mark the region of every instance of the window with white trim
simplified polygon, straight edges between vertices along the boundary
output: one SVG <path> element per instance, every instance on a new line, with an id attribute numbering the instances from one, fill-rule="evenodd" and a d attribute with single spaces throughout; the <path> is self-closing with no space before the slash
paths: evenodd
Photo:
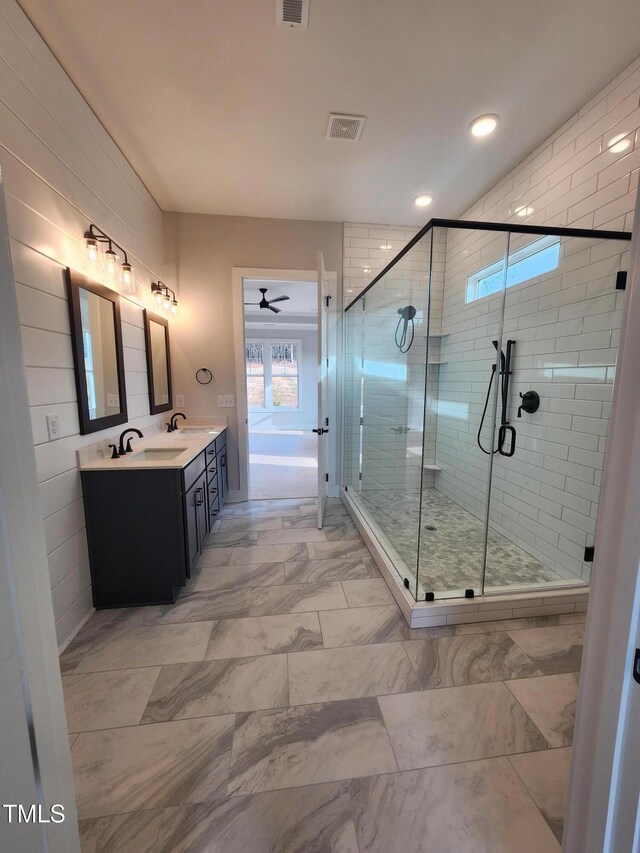
<path id="1" fill-rule="evenodd" d="M 299 365 L 301 353 L 301 340 L 275 340 L 250 338 L 246 340 L 246 370 L 248 407 L 250 411 L 290 411 L 299 409 Z"/>
<path id="2" fill-rule="evenodd" d="M 550 235 L 534 241 L 526 246 L 510 254 L 508 260 L 506 287 L 517 285 L 557 269 L 560 256 L 560 238 L 554 235 Z M 504 258 L 469 276 L 467 282 L 466 303 L 474 301 L 501 291 L 504 277 Z"/>

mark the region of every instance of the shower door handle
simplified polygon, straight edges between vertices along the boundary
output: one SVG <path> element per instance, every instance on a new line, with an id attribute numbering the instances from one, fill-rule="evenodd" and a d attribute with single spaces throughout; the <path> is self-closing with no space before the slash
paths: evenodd
<path id="1" fill-rule="evenodd" d="M 498 449 L 500 454 L 507 457 L 511 457 L 514 455 L 516 446 L 516 431 L 514 427 L 508 424 L 503 424 L 499 427 L 498 438 Z M 511 444 L 508 452 L 503 449 L 506 437 L 507 431 L 510 432 L 511 438 Z"/>
<path id="2" fill-rule="evenodd" d="M 319 427 L 321 428 L 316 428 L 312 429 L 312 432 L 321 436 L 322 435 L 329 432 L 329 430 L 325 428 Z"/>

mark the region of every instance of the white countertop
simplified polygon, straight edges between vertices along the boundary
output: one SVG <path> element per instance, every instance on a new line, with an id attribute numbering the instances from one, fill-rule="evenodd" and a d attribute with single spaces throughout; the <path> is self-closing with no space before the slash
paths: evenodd
<path id="1" fill-rule="evenodd" d="M 226 429 L 226 423 L 218 421 L 206 424 L 198 423 L 193 419 L 180 425 L 176 431 L 169 433 L 159 433 L 140 439 L 133 433 L 128 434 L 127 438 L 132 437 L 132 452 L 115 459 L 105 454 L 105 442 L 84 449 L 84 453 L 78 455 L 78 468 L 82 471 L 173 469 L 182 469 L 201 453 L 210 443 Z M 170 451 L 180 451 L 170 458 L 145 458 L 143 451 L 158 449 Z M 111 443 L 118 443 L 111 439 Z"/>

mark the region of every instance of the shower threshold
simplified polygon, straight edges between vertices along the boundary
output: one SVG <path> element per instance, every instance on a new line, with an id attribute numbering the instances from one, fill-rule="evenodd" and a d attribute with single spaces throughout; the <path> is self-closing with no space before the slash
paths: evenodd
<path id="1" fill-rule="evenodd" d="M 430 531 L 429 566 L 424 562 L 420 569 L 420 579 L 435 584 L 436 600 L 424 602 L 425 588 L 423 583 L 416 584 L 415 571 L 401 576 L 397 567 L 406 567 L 406 560 L 393 546 L 384 534 L 385 526 L 393 528 L 395 540 L 404 543 L 405 556 L 411 557 L 417 552 L 417 541 L 411 544 L 411 531 L 417 531 L 418 509 L 419 496 L 397 490 L 397 494 L 368 492 L 366 498 L 342 490 L 342 500 L 364 539 L 409 625 L 413 628 L 558 614 L 587 610 L 589 583 L 574 577 L 565 577 L 543 565 L 495 531 L 490 531 L 485 592 L 472 598 L 463 598 L 465 589 L 477 587 L 480 574 L 478 563 L 479 536 L 484 534 L 484 524 L 440 493 L 424 494 L 422 525 L 437 528 Z M 460 551 L 452 550 L 450 540 L 444 548 L 445 536 L 455 528 L 458 534 L 453 540 L 466 543 L 467 562 Z M 410 589 L 405 588 L 404 577 L 409 581 Z M 407 535 L 397 537 L 398 529 Z"/>

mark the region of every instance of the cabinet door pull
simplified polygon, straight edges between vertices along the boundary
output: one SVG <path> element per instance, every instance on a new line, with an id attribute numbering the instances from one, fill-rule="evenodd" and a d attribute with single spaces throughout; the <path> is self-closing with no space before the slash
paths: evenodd
<path id="1" fill-rule="evenodd" d="M 198 487 L 195 491 L 195 504 L 196 506 L 200 506 L 204 503 L 203 494 L 203 489 Z"/>

